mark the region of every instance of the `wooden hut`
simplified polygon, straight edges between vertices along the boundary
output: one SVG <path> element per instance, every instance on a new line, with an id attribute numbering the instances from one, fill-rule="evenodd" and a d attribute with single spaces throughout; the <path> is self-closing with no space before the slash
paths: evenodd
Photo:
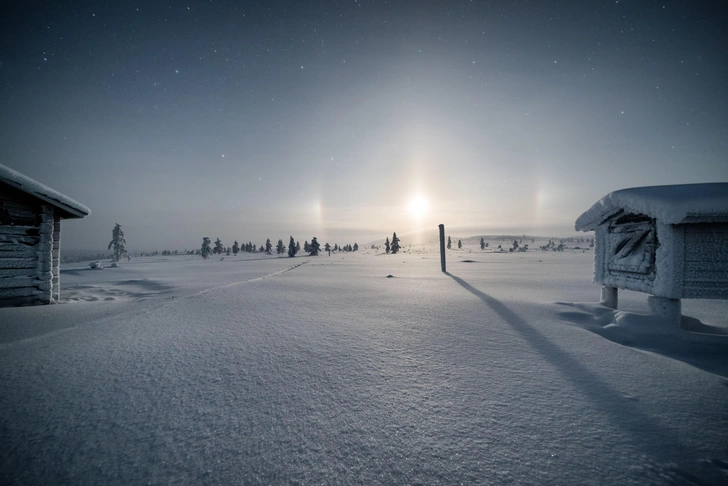
<path id="1" fill-rule="evenodd" d="M 16 171 L 0 164 L 0 307 L 56 303 L 60 295 L 60 252 L 61 220 L 72 218 L 83 218 L 91 213 L 87 207 Z"/>
<path id="2" fill-rule="evenodd" d="M 653 313 L 663 315 L 669 322 L 679 324 L 681 313 L 681 298 L 728 299 L 728 182 L 699 184 L 640 187 L 616 191 L 606 195 L 578 218 L 575 225 L 577 231 L 595 230 L 594 282 L 602 285 L 602 303 L 615 309 L 618 305 L 618 289 L 626 289 L 649 293 L 648 304 Z"/>

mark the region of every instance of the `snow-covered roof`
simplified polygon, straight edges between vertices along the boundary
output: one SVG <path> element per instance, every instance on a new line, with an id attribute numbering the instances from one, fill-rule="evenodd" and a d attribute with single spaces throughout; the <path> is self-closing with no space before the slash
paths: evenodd
<path id="1" fill-rule="evenodd" d="M 53 205 L 61 209 L 67 213 L 67 218 L 82 218 L 90 214 L 91 210 L 87 207 L 72 199 L 18 172 L 4 165 L 0 164 L 0 181 Z"/>
<path id="2" fill-rule="evenodd" d="M 645 215 L 665 224 L 673 224 L 707 222 L 728 222 L 728 183 L 704 183 L 698 184 L 651 186 L 623 189 L 609 193 L 576 219 L 575 226 L 576 231 L 590 231 L 609 218 L 621 212 Z"/>

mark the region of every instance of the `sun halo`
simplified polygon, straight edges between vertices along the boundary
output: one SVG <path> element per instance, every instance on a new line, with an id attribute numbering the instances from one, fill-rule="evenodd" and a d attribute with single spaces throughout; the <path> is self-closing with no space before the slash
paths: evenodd
<path id="1" fill-rule="evenodd" d="M 411 216 L 417 219 L 421 219 L 425 217 L 429 210 L 429 203 L 427 199 L 420 195 L 418 195 L 411 198 L 408 204 L 408 210 Z"/>

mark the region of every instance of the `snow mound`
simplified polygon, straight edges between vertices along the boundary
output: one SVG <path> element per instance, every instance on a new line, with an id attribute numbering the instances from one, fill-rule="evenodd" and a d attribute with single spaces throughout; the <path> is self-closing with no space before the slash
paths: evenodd
<path id="1" fill-rule="evenodd" d="M 622 211 L 635 214 L 643 214 L 657 219 L 664 224 L 678 224 L 690 222 L 717 222 L 728 221 L 728 183 L 706 183 L 696 184 L 653 186 L 631 188 L 615 191 L 606 195 L 576 219 L 575 227 L 576 231 L 590 231 L 606 219 Z"/>
<path id="2" fill-rule="evenodd" d="M 728 377 L 728 331 L 724 328 L 708 325 L 693 317 L 682 316 L 680 327 L 671 326 L 661 317 L 656 315 L 614 310 L 597 303 L 566 303 L 560 302 L 555 304 L 561 308 L 557 313 L 558 317 L 619 344 L 656 353 L 685 362 L 697 367 L 724 377 Z"/>

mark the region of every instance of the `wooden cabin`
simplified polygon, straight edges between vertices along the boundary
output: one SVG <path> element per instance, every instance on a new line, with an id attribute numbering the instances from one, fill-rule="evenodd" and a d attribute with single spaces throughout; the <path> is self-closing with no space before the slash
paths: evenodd
<path id="1" fill-rule="evenodd" d="M 618 305 L 618 289 L 627 289 L 653 294 L 648 299 L 650 309 L 672 323 L 680 323 L 682 298 L 717 299 L 728 299 L 728 182 L 699 184 L 640 187 L 616 191 L 606 195 L 576 220 L 575 229 L 579 231 L 595 231 L 594 282 L 602 285 L 602 303 L 615 309 Z"/>
<path id="2" fill-rule="evenodd" d="M 90 214 L 90 209 L 60 193 L 10 168 L 0 164 L 0 307 L 57 303 L 60 296 L 60 254 L 61 220 L 71 218 L 82 218 Z"/>

